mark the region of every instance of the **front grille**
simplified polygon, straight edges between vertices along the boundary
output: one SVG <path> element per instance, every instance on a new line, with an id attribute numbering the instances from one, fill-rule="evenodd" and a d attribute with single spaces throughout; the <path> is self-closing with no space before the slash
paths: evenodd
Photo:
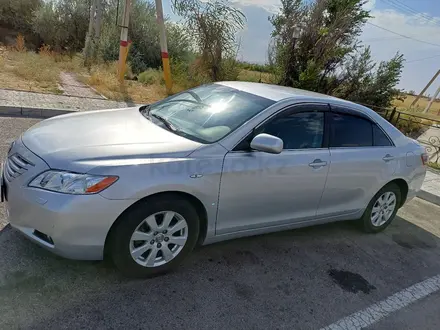
<path id="1" fill-rule="evenodd" d="M 29 167 L 30 166 L 36 166 L 22 156 L 18 154 L 13 154 L 6 160 L 4 168 L 4 175 L 6 180 L 10 182 L 15 178 L 19 176 L 25 172 Z"/>

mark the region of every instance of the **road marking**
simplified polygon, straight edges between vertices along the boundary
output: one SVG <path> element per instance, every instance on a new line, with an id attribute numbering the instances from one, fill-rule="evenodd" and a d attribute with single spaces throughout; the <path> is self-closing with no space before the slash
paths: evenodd
<path id="1" fill-rule="evenodd" d="M 362 329 L 371 325 L 388 316 L 392 313 L 397 311 L 435 292 L 440 290 L 440 275 L 438 275 L 413 285 L 401 291 L 390 296 L 386 299 L 372 305 L 365 309 L 350 315 L 320 330 L 349 330 Z"/>

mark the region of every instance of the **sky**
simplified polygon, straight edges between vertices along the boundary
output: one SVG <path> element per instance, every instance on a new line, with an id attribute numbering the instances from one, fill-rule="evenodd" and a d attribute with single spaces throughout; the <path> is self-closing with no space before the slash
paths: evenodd
<path id="1" fill-rule="evenodd" d="M 388 60 L 398 52 L 402 53 L 406 60 L 398 87 L 407 90 L 414 90 L 419 93 L 431 78 L 440 68 L 440 0 L 369 0 L 365 5 L 372 16 L 365 25 L 360 40 L 366 45 L 370 45 L 373 59 L 377 61 Z M 230 0 L 235 6 L 243 11 L 247 19 L 245 29 L 239 34 L 240 42 L 239 59 L 250 62 L 263 63 L 267 62 L 267 48 L 273 28 L 267 18 L 276 13 L 280 6 L 281 0 Z M 170 0 L 163 0 L 165 14 L 173 20 L 179 20 L 171 11 Z M 427 92 L 432 95 L 440 85 L 440 76 Z M 387 31 L 382 28 L 392 31 Z"/>

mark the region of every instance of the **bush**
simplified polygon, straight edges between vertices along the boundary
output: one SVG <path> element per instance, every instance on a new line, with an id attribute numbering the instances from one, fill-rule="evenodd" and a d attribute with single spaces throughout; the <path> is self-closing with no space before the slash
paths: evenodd
<path id="1" fill-rule="evenodd" d="M 258 82 L 272 84 L 276 84 L 277 80 L 277 76 L 271 73 L 265 73 L 256 71 L 252 71 L 244 69 L 240 71 L 240 73 L 237 79 L 237 80 L 251 82 Z"/>
<path id="2" fill-rule="evenodd" d="M 397 123 L 394 118 L 392 124 L 396 126 L 403 134 L 412 138 L 416 139 L 428 129 L 431 124 L 432 126 L 432 121 L 426 118 L 422 118 L 417 115 L 417 117 L 413 116 L 414 111 L 411 109 L 406 110 L 407 113 L 400 112 L 400 116 L 398 118 Z"/>
<path id="3" fill-rule="evenodd" d="M 121 85 L 117 78 L 117 62 L 113 62 L 109 63 L 104 63 L 97 65 L 91 67 L 91 75 L 88 77 L 82 77 L 82 80 L 86 83 L 94 87 L 100 93 L 111 99 L 125 101 L 129 103 L 152 103 L 166 97 L 166 92 L 165 87 L 158 84 L 150 85 L 144 85 L 137 81 L 126 81 Z"/>
<path id="4" fill-rule="evenodd" d="M 179 87 L 185 89 L 195 87 L 204 84 L 209 83 L 212 81 L 209 75 L 203 67 L 199 58 L 194 58 L 189 61 L 180 61 L 172 59 L 171 62 L 171 68 L 174 85 L 175 86 L 174 90 L 178 91 Z"/>
<path id="5" fill-rule="evenodd" d="M 23 35 L 19 33 L 16 38 L 15 48 L 18 52 L 22 52 L 26 51 L 25 40 L 25 39 Z"/>
<path id="6" fill-rule="evenodd" d="M 138 81 L 146 85 L 150 85 L 157 84 L 164 85 L 164 79 L 163 72 L 162 70 L 152 69 L 150 68 L 145 71 L 139 74 L 138 77 Z"/>
<path id="7" fill-rule="evenodd" d="M 240 69 L 238 65 L 238 62 L 234 59 L 236 58 L 228 58 L 222 60 L 220 73 L 219 80 L 228 81 L 232 81 L 237 80 L 241 70 Z"/>
<path id="8" fill-rule="evenodd" d="M 255 71 L 267 73 L 270 73 L 274 70 L 267 64 L 261 64 L 251 63 L 244 61 L 239 61 L 238 64 L 240 68 L 251 71 Z"/>

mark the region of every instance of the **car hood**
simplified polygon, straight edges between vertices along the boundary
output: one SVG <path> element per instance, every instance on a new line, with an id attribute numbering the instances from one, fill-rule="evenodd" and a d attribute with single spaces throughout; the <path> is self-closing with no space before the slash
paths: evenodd
<path id="1" fill-rule="evenodd" d="M 143 158 L 166 157 L 185 157 L 202 144 L 184 138 L 158 126 L 143 116 L 137 107 L 109 110 L 100 110 L 60 116 L 45 120 L 32 127 L 22 135 L 22 140 L 25 146 L 41 158 L 52 168 L 82 172 L 86 172 L 92 168 L 104 164 L 109 164 L 123 160 L 125 163 L 131 159 L 139 160 Z"/>

